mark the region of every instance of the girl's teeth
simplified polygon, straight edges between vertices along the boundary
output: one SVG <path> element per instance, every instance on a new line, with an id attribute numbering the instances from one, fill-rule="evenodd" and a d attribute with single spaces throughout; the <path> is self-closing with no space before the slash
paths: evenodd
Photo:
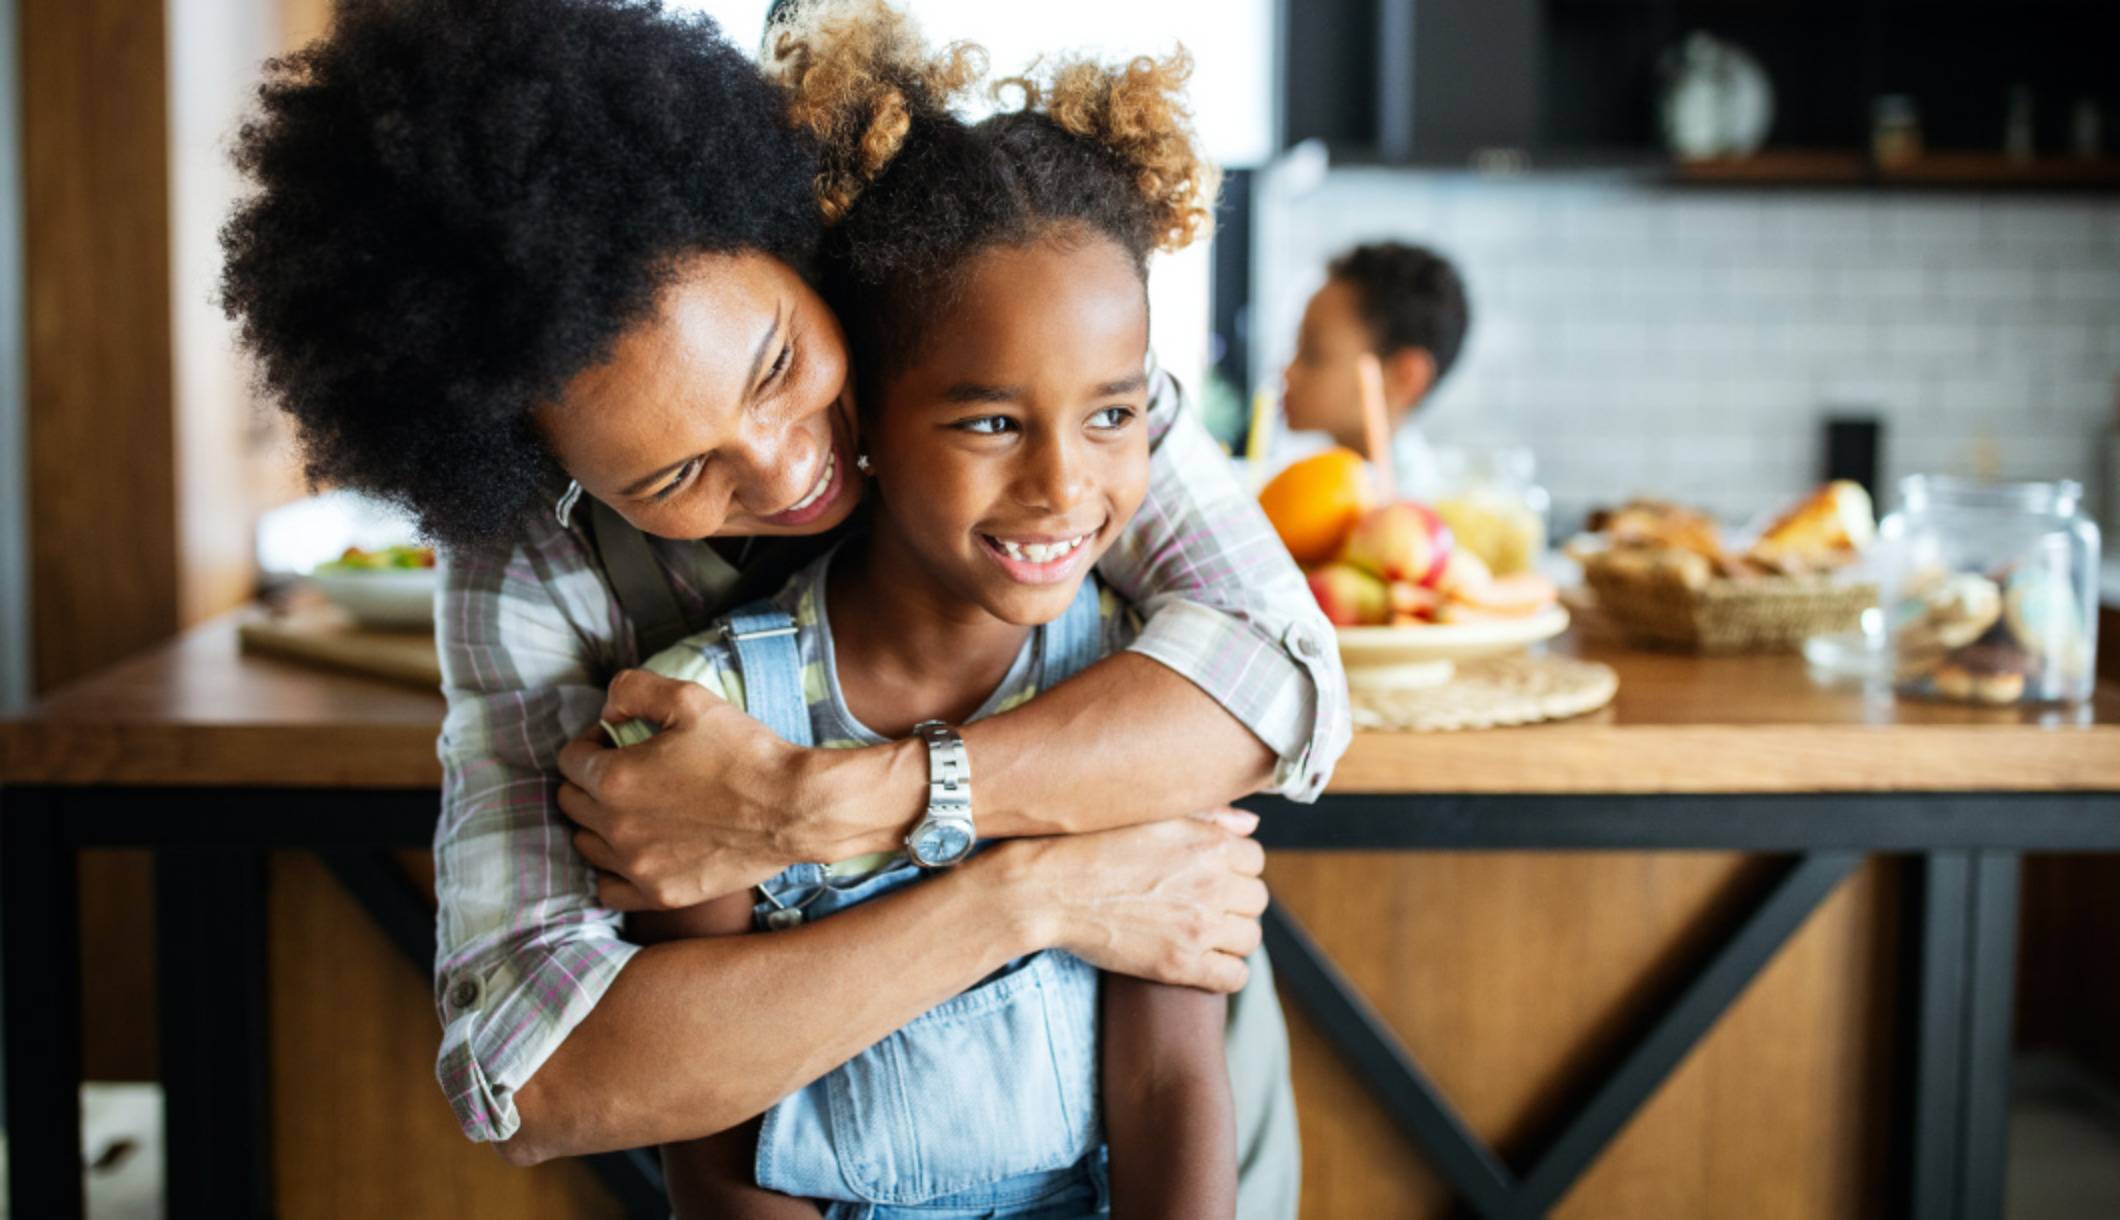
<path id="1" fill-rule="evenodd" d="M 807 495 L 785 512 L 799 511 L 810 506 L 829 488 L 836 465 L 836 447 L 829 455 L 817 483 Z"/>
<path id="2" fill-rule="evenodd" d="M 1041 564 L 1051 562 L 1068 554 L 1086 539 L 1087 535 L 1054 543 L 1042 543 L 1020 544 L 999 538 L 993 539 L 1006 555 L 1012 558 Z"/>

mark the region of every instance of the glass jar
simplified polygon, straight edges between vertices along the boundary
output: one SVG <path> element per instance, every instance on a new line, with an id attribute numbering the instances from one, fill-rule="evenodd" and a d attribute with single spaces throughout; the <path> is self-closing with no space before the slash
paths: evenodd
<path id="1" fill-rule="evenodd" d="M 1546 546 L 1550 497 L 1535 481 L 1536 460 L 1530 448 L 1515 446 L 1446 447 L 1433 450 L 1435 490 L 1433 508 L 1451 529 L 1457 543 L 1480 557 L 1497 576 L 1534 569 Z"/>
<path id="2" fill-rule="evenodd" d="M 1900 484 L 1900 507 L 1880 525 L 1879 552 L 1888 644 L 1898 691 L 1913 696 L 1992 704 L 2075 702 L 2090 697 L 2095 679 L 2099 538 L 2097 526 L 2080 510 L 2081 486 L 2073 481 L 1990 483 L 1935 476 L 1911 476 Z"/>

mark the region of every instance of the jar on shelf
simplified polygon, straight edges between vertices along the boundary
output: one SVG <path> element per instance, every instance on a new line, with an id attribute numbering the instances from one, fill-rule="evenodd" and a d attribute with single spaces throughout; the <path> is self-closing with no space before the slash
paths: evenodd
<path id="1" fill-rule="evenodd" d="M 1887 641 L 1898 691 L 1911 696 L 1990 704 L 2076 702 L 2090 697 L 2095 679 L 2099 544 L 2098 528 L 2081 510 L 2082 487 L 2074 481 L 1995 483 L 1936 476 L 1910 476 L 1900 483 L 1900 506 L 1880 524 L 1878 556 L 1884 585 Z"/>
<path id="2" fill-rule="evenodd" d="M 1535 481 L 1536 463 L 1531 449 L 1515 446 L 1445 447 L 1433 450 L 1433 506 L 1461 546 L 1482 558 L 1495 575 L 1506 575 L 1534 568 L 1546 547 L 1550 497 Z"/>
<path id="3" fill-rule="evenodd" d="M 1900 168 L 1916 162 L 1922 157 L 1923 145 L 1919 111 L 1912 97 L 1904 94 L 1882 95 L 1874 100 L 1872 110 L 1871 147 L 1873 161 L 1883 168 Z"/>

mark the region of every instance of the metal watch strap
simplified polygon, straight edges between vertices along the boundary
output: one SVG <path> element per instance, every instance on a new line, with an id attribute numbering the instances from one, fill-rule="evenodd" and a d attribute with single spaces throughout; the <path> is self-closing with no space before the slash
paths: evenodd
<path id="1" fill-rule="evenodd" d="M 914 731 L 927 747 L 929 762 L 929 794 L 926 810 L 907 838 L 909 848 L 925 827 L 936 822 L 962 822 L 970 839 L 972 830 L 970 757 L 962 739 L 955 729 L 942 721 L 930 720 L 914 725 Z M 913 858 L 927 868 L 959 863 L 964 856 L 937 864 L 920 858 L 916 849 Z"/>
<path id="2" fill-rule="evenodd" d="M 943 721 L 931 720 L 916 724 L 915 731 L 927 746 L 930 766 L 928 816 L 944 816 L 970 818 L 970 773 L 969 758 L 961 736 Z"/>

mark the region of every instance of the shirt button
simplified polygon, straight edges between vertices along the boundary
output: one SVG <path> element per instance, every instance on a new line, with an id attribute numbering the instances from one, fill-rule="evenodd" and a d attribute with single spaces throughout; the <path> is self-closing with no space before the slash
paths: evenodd
<path id="1" fill-rule="evenodd" d="M 477 980 L 466 977 L 458 980 L 450 989 L 448 997 L 451 1006 L 459 1010 L 470 1009 L 480 1000 L 481 989 Z"/>
<path id="2" fill-rule="evenodd" d="M 1319 643 L 1311 633 L 1300 629 L 1292 631 L 1291 646 L 1298 656 L 1309 661 L 1315 661 L 1319 658 L 1321 651 Z"/>

